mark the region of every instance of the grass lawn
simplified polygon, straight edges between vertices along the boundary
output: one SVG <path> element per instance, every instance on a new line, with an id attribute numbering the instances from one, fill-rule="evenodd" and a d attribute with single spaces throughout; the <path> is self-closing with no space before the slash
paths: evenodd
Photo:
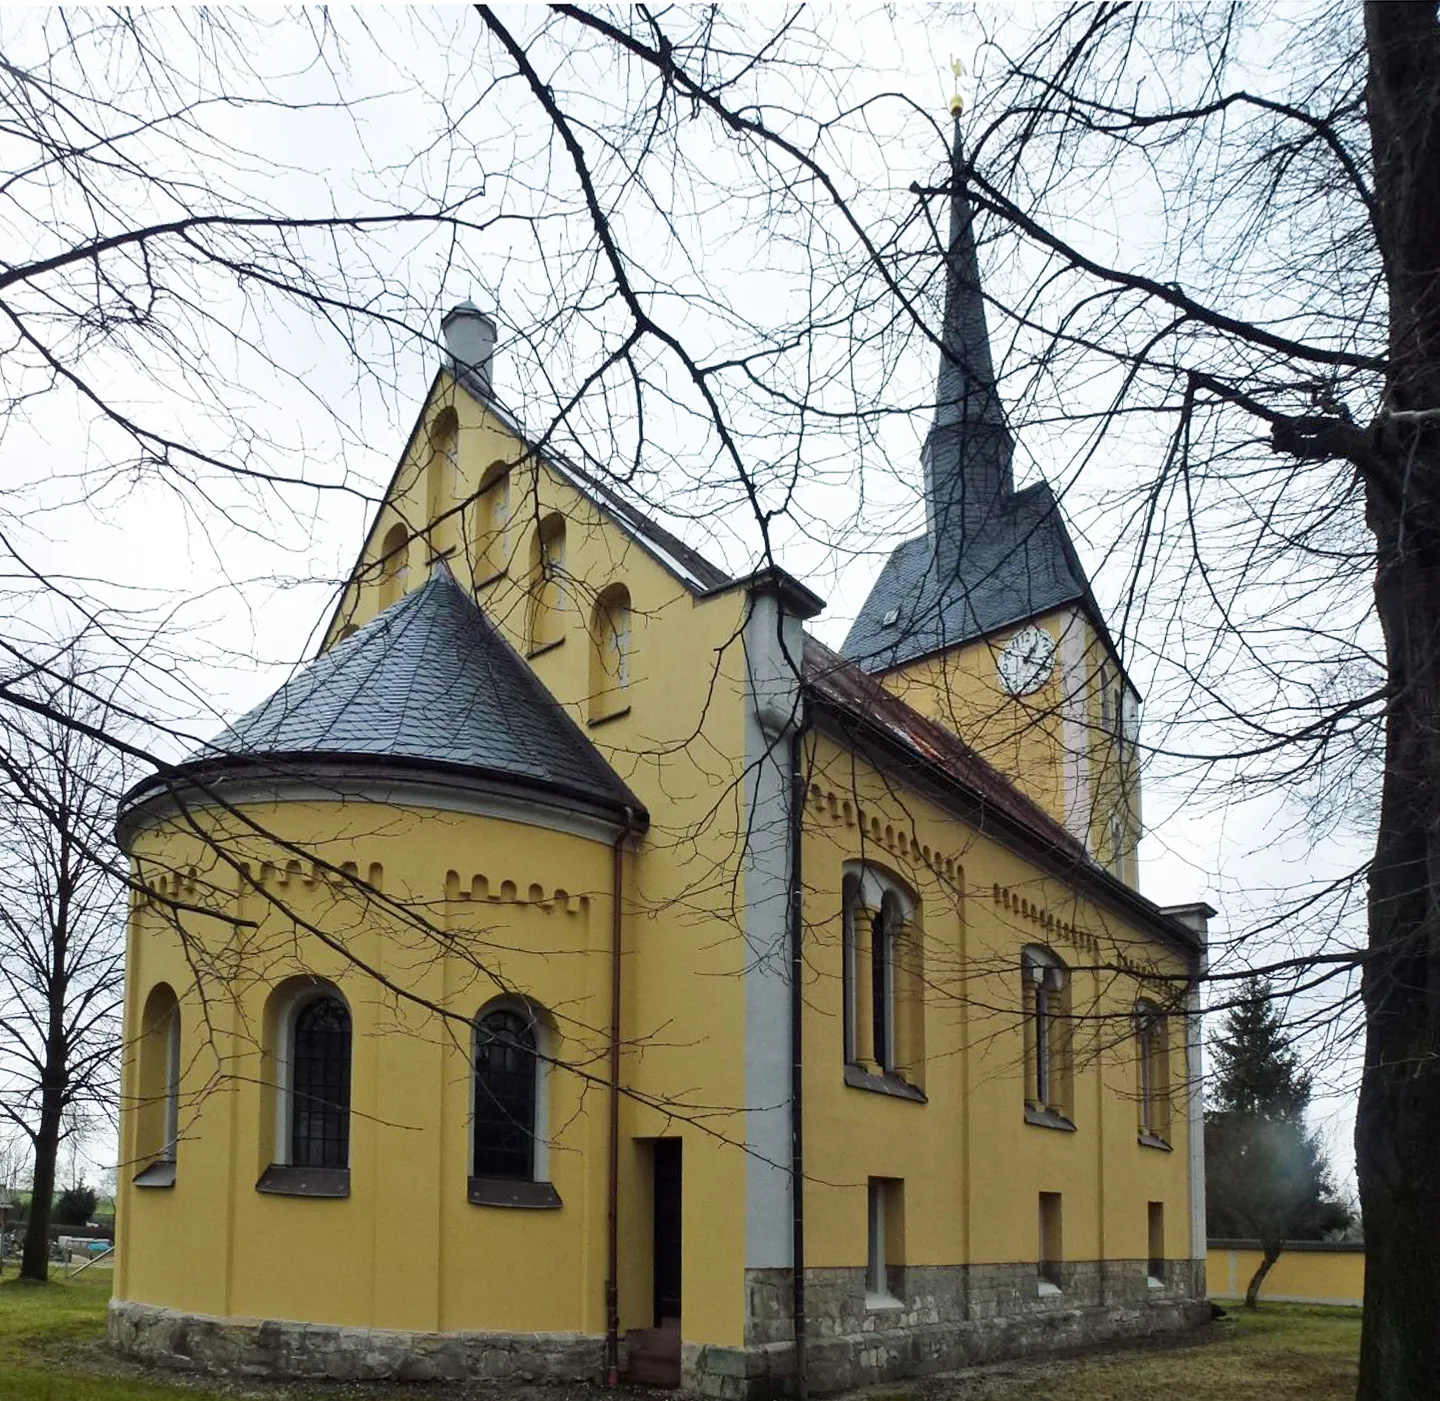
<path id="1" fill-rule="evenodd" d="M 1270 1305 L 1251 1315 L 1240 1309 L 1193 1341 L 1163 1347 L 1150 1344 L 1051 1360 L 1027 1360 L 870 1389 L 867 1401 L 1138 1401 L 1175 1397 L 1190 1401 L 1353 1401 L 1360 1332 L 1359 1311 Z M 303 1397 L 305 1401 L 356 1400 L 456 1401 L 461 1397 L 500 1398 L 506 1391 L 493 1385 L 386 1387 L 267 1386 L 252 1381 L 211 1390 L 184 1381 L 137 1376 L 99 1349 L 111 1279 L 95 1273 L 39 1288 L 8 1280 L 0 1284 L 0 1401 L 236 1401 L 236 1397 Z M 583 1395 L 598 1401 L 601 1393 L 586 1387 L 543 1388 L 556 1401 Z M 521 1387 L 513 1395 L 534 1398 L 541 1388 Z"/>

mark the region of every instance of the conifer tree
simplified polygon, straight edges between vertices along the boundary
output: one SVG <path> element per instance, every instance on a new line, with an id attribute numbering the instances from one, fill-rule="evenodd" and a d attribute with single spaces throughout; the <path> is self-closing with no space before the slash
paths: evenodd
<path id="1" fill-rule="evenodd" d="M 1262 1260 L 1247 1288 L 1245 1306 L 1254 1309 L 1264 1280 L 1289 1239 L 1315 1239 L 1349 1224 L 1350 1210 L 1338 1200 L 1322 1148 L 1303 1120 L 1311 1098 L 1311 1080 L 1287 1039 L 1283 1013 L 1266 978 L 1252 977 L 1243 984 L 1241 996 L 1226 1018 L 1224 1034 L 1215 1043 L 1216 1072 L 1206 1116 L 1207 1226 L 1211 1237 L 1254 1238 L 1261 1242 Z"/>

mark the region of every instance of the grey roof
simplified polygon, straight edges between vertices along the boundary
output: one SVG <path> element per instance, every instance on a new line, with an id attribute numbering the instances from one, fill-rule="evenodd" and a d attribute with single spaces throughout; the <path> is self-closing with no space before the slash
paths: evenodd
<path id="1" fill-rule="evenodd" d="M 1052 492 L 1043 481 L 994 503 L 984 530 L 960 551 L 928 535 L 903 542 L 888 559 L 844 642 L 840 655 L 874 673 L 965 642 L 1071 602 L 1083 599 L 1097 618 L 1090 591 Z"/>
<path id="2" fill-rule="evenodd" d="M 967 171 L 957 122 L 951 154 L 950 243 L 945 262 L 946 288 L 934 418 L 922 452 L 925 481 L 927 534 L 899 545 L 882 570 L 841 649 L 842 656 L 869 671 L 882 671 L 963 643 L 1077 600 L 1083 600 L 1098 626 L 1104 626 L 1052 492 L 1043 481 L 1017 493 L 1013 486 L 1013 448 L 995 379 L 966 180 Z"/>
<path id="3" fill-rule="evenodd" d="M 967 192 L 965 162 L 957 114 L 951 150 L 949 247 L 945 261 L 945 294 L 934 417 L 923 451 L 929 533 L 965 542 L 982 532 L 994 502 L 1013 493 L 1013 447 L 995 379 L 973 226 L 974 218 Z"/>
<path id="4" fill-rule="evenodd" d="M 336 760 L 380 760 L 388 766 L 437 768 L 481 774 L 608 809 L 644 815 L 642 805 L 449 571 L 442 565 L 427 582 L 303 668 L 281 688 L 189 758 L 180 768 L 213 770 L 239 761 L 280 765 L 288 775 Z"/>

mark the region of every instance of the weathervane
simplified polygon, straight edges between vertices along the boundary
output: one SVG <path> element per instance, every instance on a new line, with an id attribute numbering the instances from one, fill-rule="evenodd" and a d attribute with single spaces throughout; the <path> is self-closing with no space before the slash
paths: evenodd
<path id="1" fill-rule="evenodd" d="M 954 79 L 954 92 L 949 103 L 949 109 L 953 117 L 958 118 L 964 111 L 964 100 L 960 90 L 960 78 L 967 72 L 963 61 L 952 56 L 951 68 Z"/>

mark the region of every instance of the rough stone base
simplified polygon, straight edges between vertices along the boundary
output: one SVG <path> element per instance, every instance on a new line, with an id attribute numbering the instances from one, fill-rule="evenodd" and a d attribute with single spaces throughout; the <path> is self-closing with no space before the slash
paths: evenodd
<path id="1" fill-rule="evenodd" d="M 896 1302 L 880 1308 L 867 1304 L 863 1269 L 821 1269 L 806 1271 L 808 1389 L 823 1394 L 1023 1355 L 1193 1328 L 1208 1318 L 1203 1262 L 1168 1262 L 1163 1283 L 1151 1284 L 1143 1260 L 1065 1264 L 1059 1292 L 1039 1292 L 1034 1263 L 912 1267 L 894 1270 L 889 1283 Z M 457 1381 L 472 1378 L 517 1381 L 587 1381 L 601 1376 L 604 1338 L 578 1333 L 416 1332 L 194 1315 L 136 1302 L 114 1301 L 109 1308 L 108 1339 L 122 1353 L 165 1366 L 240 1376 L 350 1380 Z M 744 1348 L 684 1343 L 682 1364 L 685 1389 L 722 1401 L 764 1401 L 793 1392 L 794 1358 L 790 1271 L 747 1271 L 747 1340 Z"/>
<path id="2" fill-rule="evenodd" d="M 110 1304 L 106 1333 L 110 1345 L 124 1354 L 166 1367 L 230 1375 L 343 1380 L 455 1381 L 464 1379 L 586 1381 L 600 1376 L 604 1352 L 604 1338 L 579 1333 L 419 1332 L 187 1314 L 153 1305 L 117 1300 Z"/>
<path id="3" fill-rule="evenodd" d="M 868 1306 L 862 1269 L 806 1270 L 808 1390 L 821 1394 L 1025 1355 L 1192 1328 L 1208 1320 L 1203 1261 L 1170 1261 L 1158 1286 L 1149 1280 L 1146 1261 L 1073 1262 L 1062 1267 L 1060 1292 L 1040 1292 L 1034 1263 L 902 1268 L 891 1272 L 890 1287 L 896 1303 L 887 1307 Z M 793 1333 L 789 1271 L 747 1271 L 747 1345 L 744 1349 L 686 1348 L 686 1386 L 722 1401 L 761 1401 L 793 1390 Z"/>

